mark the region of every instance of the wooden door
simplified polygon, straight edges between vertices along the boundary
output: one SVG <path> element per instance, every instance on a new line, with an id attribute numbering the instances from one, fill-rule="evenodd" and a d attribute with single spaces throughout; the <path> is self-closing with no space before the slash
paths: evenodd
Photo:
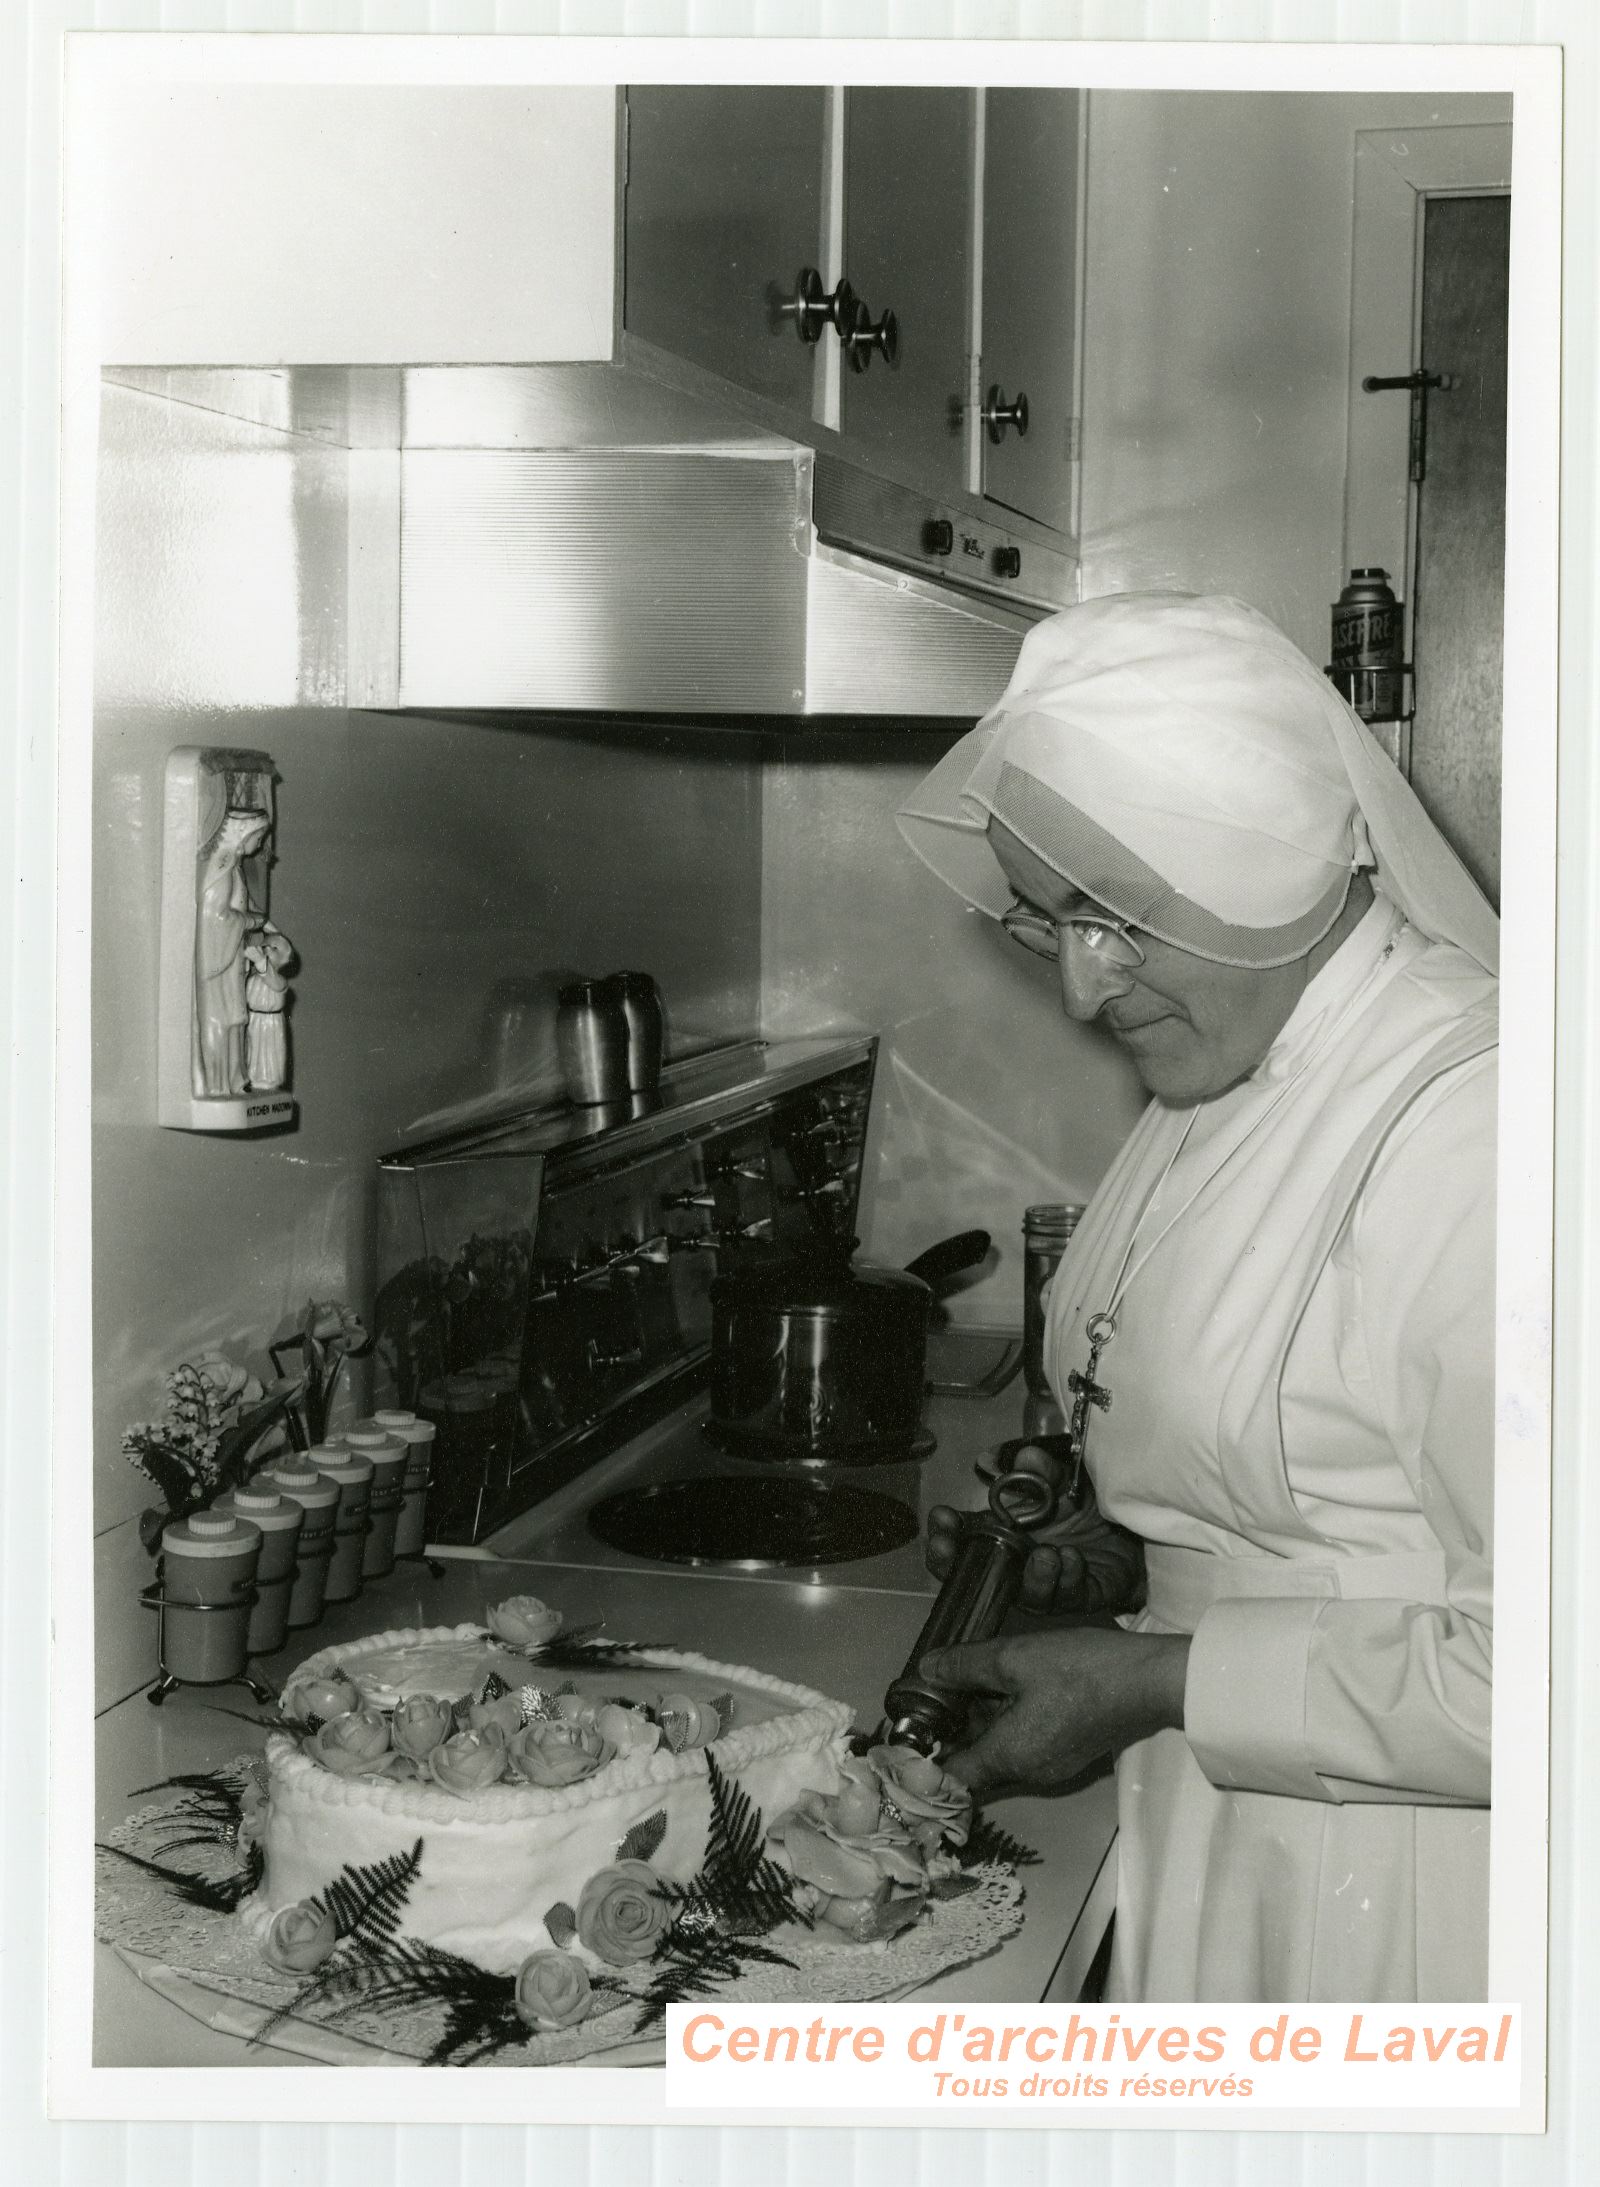
<path id="1" fill-rule="evenodd" d="M 888 459 L 909 482 L 958 493 L 965 488 L 964 418 L 969 322 L 972 94 L 963 88 L 850 88 L 845 106 L 844 274 L 876 322 L 891 309 L 898 323 L 898 354 L 892 367 L 876 354 L 860 374 L 845 364 L 841 373 L 841 429 Z"/>
<path id="2" fill-rule="evenodd" d="M 1420 353 L 1426 370 L 1448 376 L 1451 386 L 1429 392 L 1422 478 L 1417 501 L 1417 557 L 1413 595 L 1416 714 L 1410 741 L 1410 778 L 1425 807 L 1493 902 L 1498 903 L 1500 871 L 1500 773 L 1502 761 L 1502 634 L 1505 534 L 1506 374 L 1510 199 L 1500 195 L 1430 197 L 1424 207 Z"/>
<path id="3" fill-rule="evenodd" d="M 654 85 L 629 87 L 623 322 L 628 332 L 810 418 L 818 347 L 799 340 L 794 320 L 781 309 L 793 297 L 800 268 L 823 264 L 825 89 L 821 86 Z"/>
<path id="4" fill-rule="evenodd" d="M 986 94 L 982 252 L 981 400 L 997 385 L 1009 404 L 1021 393 L 1029 405 L 1026 437 L 1007 427 L 998 443 L 981 429 L 982 485 L 986 496 L 1069 535 L 1072 531 L 1078 200 L 1079 92 L 1068 89 L 991 88 Z"/>

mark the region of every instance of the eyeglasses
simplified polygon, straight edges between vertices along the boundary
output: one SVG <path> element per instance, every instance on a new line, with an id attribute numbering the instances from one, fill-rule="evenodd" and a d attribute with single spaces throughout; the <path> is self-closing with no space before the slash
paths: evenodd
<path id="1" fill-rule="evenodd" d="M 1059 959 L 1062 933 L 1069 930 L 1102 965 L 1130 969 L 1145 962 L 1144 950 L 1130 927 L 1105 912 L 1085 907 L 1055 918 L 1018 899 L 1001 917 L 1002 929 L 1015 941 L 1034 954 L 1051 959 Z"/>

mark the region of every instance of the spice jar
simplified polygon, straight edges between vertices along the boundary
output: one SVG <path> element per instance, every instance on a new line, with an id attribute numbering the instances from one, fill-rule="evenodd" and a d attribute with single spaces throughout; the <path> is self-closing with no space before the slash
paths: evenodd
<path id="1" fill-rule="evenodd" d="M 1045 1397 L 1051 1393 L 1043 1362 L 1043 1340 L 1048 1287 L 1084 1210 L 1082 1204 L 1041 1203 L 1026 1208 L 1024 1220 L 1024 1279 L 1022 1364 L 1027 1390 Z"/>
<path id="2" fill-rule="evenodd" d="M 402 1484 L 402 1501 L 394 1545 L 396 1557 L 420 1556 L 426 1544 L 426 1507 L 436 1426 L 408 1409 L 381 1409 L 373 1415 L 374 1423 L 400 1438 L 407 1448 L 407 1461 Z"/>
<path id="3" fill-rule="evenodd" d="M 370 1459 L 373 1466 L 368 1527 L 361 1567 L 362 1580 L 386 1576 L 394 1568 L 396 1532 L 403 1494 L 403 1480 L 408 1458 L 407 1446 L 397 1434 L 365 1420 L 347 1432 L 343 1440 L 347 1451 Z"/>
<path id="4" fill-rule="evenodd" d="M 255 1599 L 255 1573 L 263 1542 L 260 1529 L 230 1512 L 202 1511 L 164 1528 L 155 1602 L 159 1611 L 158 1643 L 161 1668 L 167 1678 L 195 1684 L 227 1683 L 243 1675 L 248 1654 L 248 1630 Z"/>
<path id="5" fill-rule="evenodd" d="M 304 1515 L 302 1507 L 259 1474 L 249 1483 L 219 1495 L 212 1509 L 219 1513 L 229 1511 L 257 1528 L 262 1535 L 261 1548 L 255 1575 L 256 1599 L 247 1630 L 247 1653 L 252 1656 L 273 1653 L 285 1643 L 291 1595 L 297 1570 L 297 1546 Z"/>
<path id="6" fill-rule="evenodd" d="M 340 1445 L 320 1444 L 307 1454 L 313 1466 L 339 1490 L 335 1520 L 333 1553 L 328 1572 L 324 1602 L 337 1603 L 353 1599 L 361 1590 L 363 1561 L 369 1524 L 370 1500 L 374 1468 L 370 1458 Z"/>
<path id="7" fill-rule="evenodd" d="M 286 1619 L 290 1630 L 314 1625 L 322 1615 L 329 1568 L 334 1549 L 334 1532 L 340 1488 L 304 1458 L 286 1456 L 273 1468 L 255 1477 L 261 1485 L 273 1484 L 281 1495 L 299 1506 L 303 1515 L 297 1543 L 296 1568 Z"/>

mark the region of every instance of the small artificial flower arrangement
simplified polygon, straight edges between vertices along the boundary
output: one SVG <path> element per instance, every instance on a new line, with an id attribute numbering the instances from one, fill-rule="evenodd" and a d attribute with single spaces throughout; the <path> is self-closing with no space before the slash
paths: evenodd
<path id="1" fill-rule="evenodd" d="M 338 1300 L 309 1300 L 295 1332 L 269 1348 L 275 1366 L 281 1368 L 278 1352 L 299 1348 L 302 1370 L 295 1402 L 309 1446 L 325 1441 L 332 1403 L 346 1359 L 365 1355 L 373 1339 L 354 1310 Z"/>
<path id="2" fill-rule="evenodd" d="M 209 1351 L 181 1364 L 165 1377 L 166 1405 L 160 1419 L 132 1424 L 122 1435 L 123 1454 L 157 1487 L 163 1502 L 142 1512 L 138 1526 L 145 1549 L 155 1555 L 165 1526 L 209 1507 L 220 1493 L 247 1480 L 252 1452 L 298 1393 L 293 1380 L 277 1382 L 270 1391 L 253 1375 L 217 1351 Z"/>

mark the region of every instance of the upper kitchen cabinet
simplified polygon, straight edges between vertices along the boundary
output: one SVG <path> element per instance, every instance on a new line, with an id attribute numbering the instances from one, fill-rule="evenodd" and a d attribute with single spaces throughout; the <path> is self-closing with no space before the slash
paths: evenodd
<path id="1" fill-rule="evenodd" d="M 400 403 L 372 403 L 349 433 L 363 444 L 523 448 L 767 446 L 808 448 L 849 470 L 855 512 L 866 481 L 926 500 L 889 558 L 927 573 L 1055 601 L 1069 535 L 1078 209 L 1076 93 L 913 86 L 300 84 L 213 80 L 134 83 L 97 117 L 92 142 L 104 176 L 98 357 L 107 368 L 414 367 Z M 509 367 L 446 390 L 421 386 L 428 367 Z M 284 373 L 294 419 L 319 395 L 314 372 Z"/>
<path id="2" fill-rule="evenodd" d="M 971 164 L 974 94 L 958 88 L 859 88 L 846 90 L 842 270 L 859 303 L 843 339 L 839 423 L 847 439 L 888 456 L 898 470 L 935 490 L 958 492 L 967 484 L 964 440 L 972 283 Z"/>
<path id="3" fill-rule="evenodd" d="M 153 82 L 127 85 L 96 124 L 96 155 L 117 186 L 102 193 L 100 358 L 109 365 L 425 364 L 610 359 L 615 345 L 618 95 L 613 86 L 388 85 Z"/>
<path id="4" fill-rule="evenodd" d="M 628 333 L 810 419 L 818 346 L 802 336 L 797 294 L 800 273 L 820 266 L 825 254 L 824 199 L 828 95 L 823 87 L 632 86 L 627 93 L 627 171 L 623 320 Z"/>
<path id="5" fill-rule="evenodd" d="M 1077 451 L 1076 370 L 1078 277 L 1080 94 L 1073 90 L 992 88 L 984 94 L 980 336 L 977 362 L 980 481 L 985 496 L 1067 535 L 1073 531 L 1073 469 Z"/>

